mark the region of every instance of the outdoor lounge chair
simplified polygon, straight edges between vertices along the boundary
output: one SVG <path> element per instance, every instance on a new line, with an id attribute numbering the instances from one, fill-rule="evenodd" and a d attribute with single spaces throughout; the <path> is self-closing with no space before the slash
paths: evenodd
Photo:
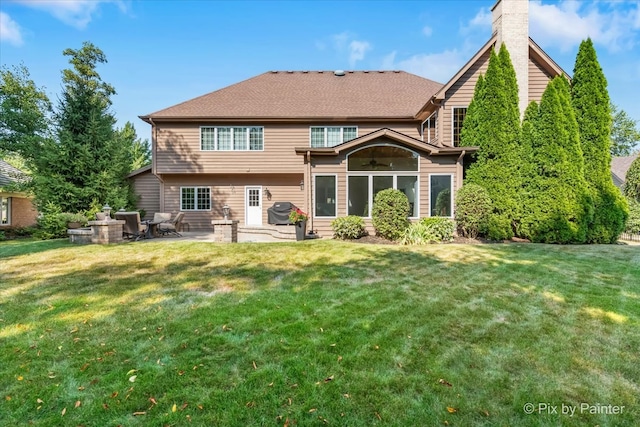
<path id="1" fill-rule="evenodd" d="M 123 220 L 126 222 L 123 226 L 123 236 L 128 239 L 132 239 L 136 241 L 142 239 L 146 238 L 149 227 L 146 221 L 144 222 L 141 221 L 139 212 L 115 212 L 116 220 Z"/>
<path id="2" fill-rule="evenodd" d="M 184 216 L 184 212 L 179 212 L 172 220 L 158 224 L 158 231 L 162 236 L 169 235 L 174 235 L 178 237 L 183 237 L 178 231 L 181 223 Z"/>

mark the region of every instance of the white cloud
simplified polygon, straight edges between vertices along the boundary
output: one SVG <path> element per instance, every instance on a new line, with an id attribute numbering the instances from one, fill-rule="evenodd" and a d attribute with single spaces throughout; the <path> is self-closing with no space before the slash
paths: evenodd
<path id="1" fill-rule="evenodd" d="M 360 41 L 354 40 L 350 42 L 349 47 L 350 54 L 349 55 L 349 63 L 351 68 L 354 68 L 356 62 L 363 60 L 367 51 L 371 50 L 371 44 L 365 41 Z"/>
<path id="2" fill-rule="evenodd" d="M 457 50 L 447 50 L 441 53 L 425 54 L 416 54 L 406 59 L 395 62 L 396 52 L 392 52 L 383 58 L 382 69 L 390 70 L 390 69 L 406 71 L 438 82 L 445 83 L 463 66 L 468 58 L 465 58 L 463 53 Z"/>
<path id="3" fill-rule="evenodd" d="M 345 32 L 338 34 L 332 36 L 333 45 L 337 52 L 342 54 L 344 53 L 348 54 L 348 61 L 351 68 L 355 67 L 356 62 L 361 61 L 365 58 L 367 52 L 373 49 L 372 45 L 368 41 L 356 40 L 356 36 L 352 33 L 345 31 Z M 324 44 L 316 43 L 316 47 L 320 50 L 323 50 Z"/>
<path id="4" fill-rule="evenodd" d="M 98 8 L 101 3 L 115 3 L 123 12 L 127 10 L 126 4 L 122 1 L 118 0 L 19 0 L 18 2 L 31 8 L 46 11 L 64 23 L 79 29 L 84 29 L 91 21 Z"/>
<path id="5" fill-rule="evenodd" d="M 491 28 L 492 22 L 492 14 L 490 10 L 485 8 L 481 8 L 479 12 L 469 21 L 468 25 L 463 25 L 461 28 L 461 34 L 468 34 L 474 31 L 479 29 L 483 31 L 487 28 Z"/>
<path id="6" fill-rule="evenodd" d="M 19 46 L 23 44 L 22 33 L 20 27 L 9 15 L 4 12 L 0 12 L 0 42 L 6 42 L 15 46 Z"/>
<path id="7" fill-rule="evenodd" d="M 422 32 L 425 36 L 430 37 L 433 33 L 433 29 L 429 26 L 425 26 L 424 28 L 423 26 Z"/>
<path id="8" fill-rule="evenodd" d="M 556 4 L 543 4 L 539 1 L 531 2 L 529 10 L 530 22 L 530 33 L 535 40 L 544 47 L 552 45 L 557 46 L 563 51 L 568 51 L 576 47 L 583 40 L 589 37 L 597 44 L 601 45 L 612 51 L 624 50 L 633 48 L 637 43 L 639 25 L 638 8 L 638 3 L 620 2 L 611 2 L 607 3 L 595 2 L 590 3 L 564 0 Z"/>

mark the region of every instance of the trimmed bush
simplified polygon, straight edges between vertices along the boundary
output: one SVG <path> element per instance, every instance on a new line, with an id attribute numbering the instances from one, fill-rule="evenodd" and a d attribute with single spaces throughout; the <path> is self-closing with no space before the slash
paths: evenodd
<path id="1" fill-rule="evenodd" d="M 488 231 L 489 218 L 493 208 L 491 200 L 487 191 L 482 186 L 475 184 L 466 184 L 457 191 L 456 200 L 455 220 L 457 224 L 458 232 L 461 236 L 469 238 L 475 238 L 481 235 L 486 235 Z"/>
<path id="2" fill-rule="evenodd" d="M 633 200 L 629 200 L 629 215 L 626 222 L 625 231 L 628 233 L 635 234 L 640 233 L 640 202 L 635 201 Z"/>
<path id="3" fill-rule="evenodd" d="M 394 189 L 386 189 L 377 193 L 373 202 L 372 215 L 372 222 L 378 236 L 394 241 L 399 239 L 403 234 L 404 230 L 409 226 L 409 222 L 408 217 L 410 209 L 408 198 L 402 191 Z"/>
<path id="4" fill-rule="evenodd" d="M 353 215 L 348 215 L 350 216 L 336 218 L 331 222 L 331 226 L 334 233 L 334 238 L 345 240 L 354 239 L 358 239 L 366 234 L 364 221 L 362 217 Z"/>

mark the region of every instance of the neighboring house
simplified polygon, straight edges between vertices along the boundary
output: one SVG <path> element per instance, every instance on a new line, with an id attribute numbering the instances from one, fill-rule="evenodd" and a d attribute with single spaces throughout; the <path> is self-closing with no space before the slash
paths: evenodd
<path id="1" fill-rule="evenodd" d="M 549 80 L 565 72 L 528 37 L 528 2 L 519 0 L 501 0 L 493 8 L 493 36 L 448 83 L 442 84 L 401 71 L 272 71 L 168 108 L 140 117 L 152 126 L 152 173 L 159 181 L 159 210 L 170 212 L 184 211 L 192 230 L 211 230 L 211 220 L 222 218 L 222 205 L 231 206 L 231 218 L 239 221 L 241 226 L 267 226 L 267 210 L 274 202 L 289 201 L 310 214 L 310 227 L 326 237 L 331 235 L 330 223 L 334 218 L 349 215 L 363 216 L 369 225 L 374 195 L 381 190 L 392 187 L 405 192 L 411 204 L 411 218 L 453 215 L 455 191 L 462 185 L 465 162 L 478 148 L 460 146 L 460 130 L 479 75 L 486 72 L 491 50 L 504 42 L 509 50 L 519 83 L 521 113 L 532 99 L 539 101 Z"/>
<path id="2" fill-rule="evenodd" d="M 25 177 L 24 173 L 0 159 L 0 231 L 4 229 L 31 226 L 36 225 L 37 211 L 32 202 L 32 198 L 27 194 L 16 189 L 17 185 L 24 181 Z"/>
<path id="3" fill-rule="evenodd" d="M 635 155 L 623 157 L 613 157 L 611 161 L 611 171 L 614 184 L 622 191 L 624 190 L 624 185 L 626 181 L 626 174 L 634 160 L 639 157 L 637 153 Z"/>

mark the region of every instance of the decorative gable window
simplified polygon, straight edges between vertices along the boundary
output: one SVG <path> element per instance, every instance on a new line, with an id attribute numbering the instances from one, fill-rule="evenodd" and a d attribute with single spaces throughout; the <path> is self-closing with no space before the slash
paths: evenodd
<path id="1" fill-rule="evenodd" d="M 335 146 L 353 139 L 357 138 L 357 127 L 310 127 L 310 145 L 312 148 L 331 147 Z"/>
<path id="2" fill-rule="evenodd" d="M 462 127 L 464 119 L 466 115 L 467 109 L 466 107 L 455 107 L 451 110 L 453 110 L 453 118 L 452 129 L 453 133 L 452 138 L 453 146 L 457 147 L 460 146 L 460 140 Z"/>
<path id="3" fill-rule="evenodd" d="M 263 141 L 263 127 L 200 127 L 201 151 L 262 151 L 264 146 Z"/>

